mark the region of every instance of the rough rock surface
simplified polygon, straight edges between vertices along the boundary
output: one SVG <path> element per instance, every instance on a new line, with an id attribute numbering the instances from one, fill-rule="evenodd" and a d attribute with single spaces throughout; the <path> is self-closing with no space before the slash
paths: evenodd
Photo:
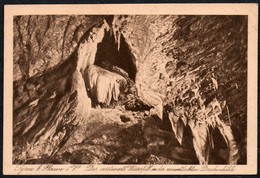
<path id="1" fill-rule="evenodd" d="M 14 154 L 13 159 L 15 163 L 138 163 L 156 164 L 195 163 L 206 164 L 211 163 L 226 164 L 246 163 L 247 89 L 247 18 L 243 16 L 170 16 L 117 15 L 113 16 L 18 16 L 14 18 L 14 119 Z M 90 77 L 90 66 L 100 70 Z M 90 109 L 92 103 L 102 103 L 100 108 Z M 115 76 L 113 81 L 107 76 Z M 102 104 L 110 105 L 110 109 L 106 106 Z"/>
<path id="2" fill-rule="evenodd" d="M 102 16 L 71 16 L 53 15 L 47 16 L 41 15 L 43 16 L 16 16 L 14 19 L 14 50 L 13 54 L 14 68 L 14 80 L 32 77 L 33 76 L 42 73 L 51 68 L 52 68 L 61 63 L 65 60 L 74 52 L 78 45 L 82 37 L 86 32 L 87 30 L 101 22 L 105 18 Z"/>

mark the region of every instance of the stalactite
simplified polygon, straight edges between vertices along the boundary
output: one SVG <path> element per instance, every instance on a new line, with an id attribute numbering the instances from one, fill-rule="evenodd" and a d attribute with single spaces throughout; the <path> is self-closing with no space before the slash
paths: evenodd
<path id="1" fill-rule="evenodd" d="M 117 42 L 117 47 L 118 51 L 120 50 L 121 36 L 121 29 L 122 29 L 121 25 L 123 20 L 121 16 L 119 16 L 115 15 L 113 19 L 112 26 L 114 36 L 115 40 L 116 44 Z"/>

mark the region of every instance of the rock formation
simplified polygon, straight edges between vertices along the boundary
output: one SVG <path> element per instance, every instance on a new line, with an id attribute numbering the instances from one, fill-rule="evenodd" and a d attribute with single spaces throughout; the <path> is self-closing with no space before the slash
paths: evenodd
<path id="1" fill-rule="evenodd" d="M 15 16 L 14 21 L 14 65 L 13 112 L 13 163 L 132 163 L 155 164 L 246 164 L 247 84 L 247 18 L 243 16 L 215 16 L 133 15 L 95 16 Z"/>

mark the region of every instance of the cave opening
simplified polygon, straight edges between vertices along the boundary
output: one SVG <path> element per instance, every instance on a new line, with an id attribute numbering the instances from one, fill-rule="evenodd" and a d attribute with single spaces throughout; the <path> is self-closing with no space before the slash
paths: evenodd
<path id="1" fill-rule="evenodd" d="M 117 44 L 113 33 L 109 32 L 106 32 L 103 39 L 101 43 L 98 43 L 96 56 L 94 64 L 110 71 L 113 72 L 117 73 L 125 77 L 128 77 L 134 81 L 135 81 L 136 71 L 137 71 L 135 63 L 135 58 L 131 52 L 128 45 L 125 40 L 125 39 L 122 34 L 121 36 L 119 49 Z"/>

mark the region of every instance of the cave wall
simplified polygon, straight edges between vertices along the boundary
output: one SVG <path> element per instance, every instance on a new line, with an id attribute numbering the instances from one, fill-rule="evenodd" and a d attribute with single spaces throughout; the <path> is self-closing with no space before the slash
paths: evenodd
<path id="1" fill-rule="evenodd" d="M 172 99 L 169 95 L 168 88 L 174 88 L 171 84 L 178 78 L 184 77 L 189 72 L 201 67 L 197 75 L 201 78 L 209 76 L 213 76 L 218 81 L 219 92 L 218 96 L 231 104 L 230 108 L 234 113 L 238 112 L 242 114 L 239 118 L 244 117 L 246 113 L 245 107 L 246 99 L 246 95 L 242 91 L 246 90 L 247 70 L 247 16 L 140 16 L 118 16 L 114 22 L 126 40 L 133 54 L 137 60 L 137 82 L 142 83 L 155 91 L 168 96 L 167 98 Z M 242 101 L 239 105 L 236 101 L 239 97 Z M 234 96 L 230 93 L 236 93 Z"/>
<path id="2" fill-rule="evenodd" d="M 13 37 L 14 45 L 13 56 L 14 80 L 25 79 L 29 78 L 37 74 L 40 74 L 50 69 L 63 62 L 74 52 L 78 45 L 81 39 L 85 32 L 95 25 L 101 22 L 104 18 L 104 16 L 100 16 L 70 15 L 46 15 L 33 16 L 27 15 L 29 16 L 15 16 L 13 20 L 14 24 L 13 29 Z"/>

